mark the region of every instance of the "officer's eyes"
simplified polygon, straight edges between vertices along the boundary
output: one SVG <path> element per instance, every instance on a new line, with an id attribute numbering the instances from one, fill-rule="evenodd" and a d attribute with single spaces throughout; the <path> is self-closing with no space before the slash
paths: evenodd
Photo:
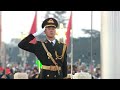
<path id="1" fill-rule="evenodd" d="M 54 28 L 50 28 L 47 30 L 56 30 Z"/>

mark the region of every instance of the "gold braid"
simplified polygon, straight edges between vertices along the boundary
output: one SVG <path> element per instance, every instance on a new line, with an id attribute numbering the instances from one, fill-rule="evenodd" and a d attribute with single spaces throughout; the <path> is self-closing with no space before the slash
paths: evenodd
<path id="1" fill-rule="evenodd" d="M 58 59 L 62 59 L 64 56 L 64 54 L 66 49 L 66 45 L 64 44 L 62 52 L 62 55 L 60 57 L 57 53 L 57 51 L 55 51 L 56 58 Z"/>

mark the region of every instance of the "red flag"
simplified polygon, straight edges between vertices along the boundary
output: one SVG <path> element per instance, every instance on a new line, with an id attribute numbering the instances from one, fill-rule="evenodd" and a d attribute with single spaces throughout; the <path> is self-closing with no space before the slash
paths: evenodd
<path id="1" fill-rule="evenodd" d="M 34 19 L 30 32 L 30 34 L 34 34 L 36 32 L 37 26 L 37 12 L 35 12 L 35 16 Z M 36 42 L 36 38 L 35 38 L 29 43 L 31 43 L 35 44 Z"/>
<path id="2" fill-rule="evenodd" d="M 0 66 L 0 71 L 3 71 L 5 69 L 1 67 Z"/>
<path id="3" fill-rule="evenodd" d="M 70 42 L 70 31 L 72 27 L 72 11 L 71 13 L 68 24 L 67 28 L 66 37 L 66 45 L 68 46 Z"/>

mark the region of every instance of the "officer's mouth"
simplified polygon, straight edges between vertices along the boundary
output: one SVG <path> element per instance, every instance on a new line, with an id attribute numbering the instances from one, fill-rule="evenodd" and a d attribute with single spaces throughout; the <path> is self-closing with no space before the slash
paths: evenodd
<path id="1" fill-rule="evenodd" d="M 50 35 L 53 35 L 55 33 L 50 33 Z"/>

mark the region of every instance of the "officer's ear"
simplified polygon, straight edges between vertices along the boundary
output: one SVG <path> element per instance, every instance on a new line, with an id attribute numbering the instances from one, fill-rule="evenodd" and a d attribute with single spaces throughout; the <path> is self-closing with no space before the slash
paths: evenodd
<path id="1" fill-rule="evenodd" d="M 46 35 L 46 28 L 44 28 L 44 32 Z"/>
<path id="2" fill-rule="evenodd" d="M 44 30 L 45 33 L 46 29 L 46 27 Z"/>

